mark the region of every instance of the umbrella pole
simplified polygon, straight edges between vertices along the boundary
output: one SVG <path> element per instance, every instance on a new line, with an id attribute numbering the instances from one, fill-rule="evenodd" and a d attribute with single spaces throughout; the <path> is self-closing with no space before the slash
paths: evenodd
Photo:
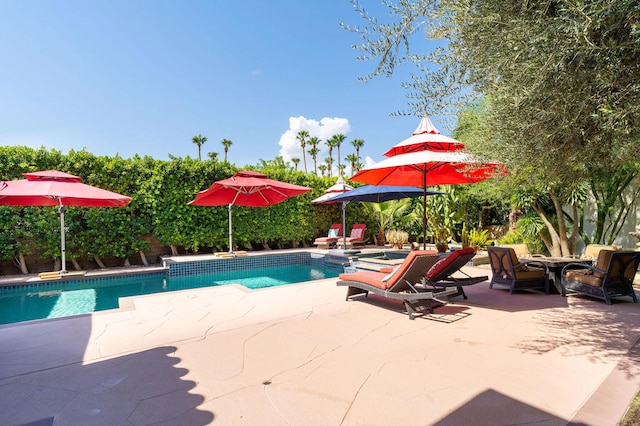
<path id="1" fill-rule="evenodd" d="M 347 246 L 346 245 L 346 208 L 347 202 L 343 200 L 342 205 L 342 219 L 343 239 L 343 246 L 346 251 Z"/>
<path id="2" fill-rule="evenodd" d="M 426 250 L 427 225 L 426 206 L 426 199 L 427 195 L 426 184 L 426 170 L 423 175 L 423 250 Z"/>
<path id="3" fill-rule="evenodd" d="M 228 213 L 229 233 L 229 253 L 233 253 L 233 248 L 232 244 L 233 238 L 232 233 L 233 235 L 232 226 L 232 204 L 228 204 Z"/>
<path id="4" fill-rule="evenodd" d="M 64 217 L 64 213 L 65 209 L 60 199 L 59 215 L 60 213 L 61 233 L 60 231 L 61 237 L 61 274 L 66 273 L 66 251 L 65 236 Z"/>

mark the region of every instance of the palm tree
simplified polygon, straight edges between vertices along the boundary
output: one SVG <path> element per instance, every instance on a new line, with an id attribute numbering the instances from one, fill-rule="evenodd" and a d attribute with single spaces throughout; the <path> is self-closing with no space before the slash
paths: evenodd
<path id="1" fill-rule="evenodd" d="M 332 154 L 333 148 L 337 145 L 337 141 L 333 138 L 326 140 L 326 144 L 328 148 L 328 161 L 327 161 L 329 173 L 329 177 L 333 176 L 332 175 L 332 167 L 333 161 Z"/>
<path id="2" fill-rule="evenodd" d="M 223 139 L 221 142 L 224 147 L 224 162 L 227 162 L 227 155 L 229 148 L 232 144 L 232 141 L 231 141 L 227 139 Z"/>
<path id="3" fill-rule="evenodd" d="M 357 167 L 358 171 L 360 169 L 359 164 L 360 158 L 360 154 L 359 152 L 361 147 L 364 145 L 365 141 L 362 139 L 355 139 L 351 141 L 351 144 L 355 147 L 357 159 Z"/>
<path id="4" fill-rule="evenodd" d="M 327 166 L 324 164 L 320 164 L 318 167 L 318 168 L 321 172 L 321 176 L 324 177 L 325 175 L 326 169 L 327 171 Z"/>
<path id="5" fill-rule="evenodd" d="M 317 176 L 317 154 L 321 151 L 317 148 L 315 147 L 311 147 L 307 152 L 312 156 L 314 167 L 314 172 Z"/>
<path id="6" fill-rule="evenodd" d="M 315 136 L 310 138 L 309 141 L 308 141 L 312 148 L 307 152 L 312 156 L 314 163 L 314 171 L 317 176 L 317 155 L 320 151 L 319 147 L 318 149 L 318 144 L 320 143 L 320 139 Z"/>
<path id="7" fill-rule="evenodd" d="M 296 172 L 298 169 L 298 165 L 300 161 L 300 160 L 301 159 L 293 157 L 295 158 L 291 158 L 291 161 L 294 163 L 295 167 Z"/>
<path id="8" fill-rule="evenodd" d="M 350 161 L 351 169 L 351 174 L 352 176 L 355 172 L 356 167 L 358 163 L 358 156 L 355 154 L 354 153 L 347 155 L 348 156 L 344 159 L 347 160 L 349 163 Z"/>
<path id="9" fill-rule="evenodd" d="M 337 134 L 332 137 L 336 142 L 337 151 L 338 167 L 339 172 L 340 170 L 341 175 L 344 169 L 341 165 L 340 160 L 340 151 L 341 143 L 345 141 L 346 137 L 344 134 Z"/>
<path id="10" fill-rule="evenodd" d="M 346 167 L 346 165 L 344 164 L 340 164 L 338 165 L 339 175 L 342 176 L 344 175 L 344 171 Z"/>
<path id="11" fill-rule="evenodd" d="M 302 130 L 297 133 L 296 140 L 297 138 L 300 142 L 300 143 L 302 150 L 304 169 L 305 173 L 307 173 L 306 154 L 305 150 L 306 144 L 306 138 L 310 136 L 309 135 L 308 131 Z"/>
<path id="12" fill-rule="evenodd" d="M 333 161 L 331 157 L 326 157 L 324 160 L 327 165 L 328 175 L 330 177 L 332 177 L 332 161 Z"/>
<path id="13" fill-rule="evenodd" d="M 210 159 L 211 160 L 215 162 L 217 159 L 218 153 L 216 152 L 210 152 L 207 154 Z"/>
<path id="14" fill-rule="evenodd" d="M 201 147 L 207 140 L 208 139 L 200 134 L 197 135 L 192 138 L 192 142 L 198 146 L 198 158 L 201 162 Z"/>

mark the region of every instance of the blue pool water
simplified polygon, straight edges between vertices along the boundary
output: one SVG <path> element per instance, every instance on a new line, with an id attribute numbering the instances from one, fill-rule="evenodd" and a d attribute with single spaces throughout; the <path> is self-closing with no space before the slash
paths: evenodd
<path id="1" fill-rule="evenodd" d="M 40 319 L 62 317 L 118 308 L 118 298 L 123 297 L 238 283 L 251 289 L 255 289 L 337 277 L 342 270 L 328 265 L 292 265 L 173 277 L 162 274 L 140 277 L 133 277 L 85 282 L 77 281 L 70 283 L 49 284 L 40 287 L 14 288 L 0 291 L 0 324 L 5 324 Z"/>

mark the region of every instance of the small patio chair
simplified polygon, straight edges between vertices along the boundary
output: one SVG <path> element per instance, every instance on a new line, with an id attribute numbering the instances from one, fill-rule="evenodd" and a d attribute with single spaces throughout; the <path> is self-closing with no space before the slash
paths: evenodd
<path id="1" fill-rule="evenodd" d="M 329 229 L 327 237 L 322 237 L 316 238 L 313 244 L 317 246 L 317 248 L 322 249 L 327 249 L 333 246 L 335 246 L 338 240 L 342 235 L 342 224 L 332 224 Z"/>
<path id="2" fill-rule="evenodd" d="M 467 297 L 462 287 L 479 283 L 488 280 L 488 276 L 471 277 L 461 270 L 475 255 L 476 251 L 471 247 L 466 247 L 459 250 L 456 250 L 447 256 L 441 259 L 428 270 L 422 280 L 423 285 L 427 288 L 441 289 L 453 287 L 457 288 L 457 293 L 449 297 L 454 297 L 462 295 L 465 300 Z M 463 277 L 452 277 L 456 272 L 465 276 Z"/>
<path id="3" fill-rule="evenodd" d="M 601 250 L 617 251 L 619 249 L 616 247 L 611 245 L 593 244 L 589 244 L 585 247 L 584 258 L 589 259 L 597 259 Z"/>
<path id="4" fill-rule="evenodd" d="M 410 320 L 414 320 L 414 313 L 421 312 L 427 310 L 432 314 L 434 306 L 448 303 L 448 297 L 458 291 L 454 288 L 428 290 L 420 287 L 420 281 L 425 274 L 439 259 L 439 255 L 423 251 L 411 251 L 403 262 L 390 273 L 366 271 L 340 274 L 337 286 L 348 286 L 346 301 L 354 296 L 363 294 L 367 296 L 372 293 L 386 298 L 400 300 L 404 303 L 405 308 Z"/>
<path id="5" fill-rule="evenodd" d="M 593 266 L 582 263 L 571 263 L 565 266 L 562 271 L 562 283 L 568 292 L 584 294 L 604 300 L 607 304 L 611 304 L 611 297 L 630 296 L 634 303 L 638 302 L 633 286 L 633 282 L 640 262 L 640 252 L 628 251 L 600 250 L 597 261 Z"/>
<path id="6" fill-rule="evenodd" d="M 354 224 L 352 228 L 350 236 L 346 238 L 346 248 L 350 248 L 358 246 L 365 246 L 365 238 L 366 224 Z M 339 247 L 343 246 L 345 242 L 344 239 L 338 239 L 337 244 Z"/>
<path id="7" fill-rule="evenodd" d="M 541 262 L 533 260 L 528 260 L 525 262 L 520 262 L 513 248 L 507 247 L 487 247 L 492 276 L 490 284 L 490 289 L 495 285 L 499 285 L 509 287 L 509 293 L 512 294 L 514 290 L 521 290 L 544 289 L 545 294 L 549 294 L 549 273 L 547 265 Z"/>

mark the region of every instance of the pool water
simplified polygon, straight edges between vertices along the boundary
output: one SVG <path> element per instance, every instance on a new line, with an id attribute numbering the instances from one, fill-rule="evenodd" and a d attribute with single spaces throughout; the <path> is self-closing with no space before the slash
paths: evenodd
<path id="1" fill-rule="evenodd" d="M 332 266 L 314 265 L 287 265 L 289 266 L 270 267 L 229 272 L 172 277 L 164 275 L 114 279 L 86 282 L 81 281 L 21 289 L 14 288 L 0 291 L 0 324 L 5 324 L 40 319 L 64 317 L 118 308 L 118 298 L 124 297 L 231 284 L 237 283 L 252 289 L 256 289 L 336 277 L 343 271 Z"/>

